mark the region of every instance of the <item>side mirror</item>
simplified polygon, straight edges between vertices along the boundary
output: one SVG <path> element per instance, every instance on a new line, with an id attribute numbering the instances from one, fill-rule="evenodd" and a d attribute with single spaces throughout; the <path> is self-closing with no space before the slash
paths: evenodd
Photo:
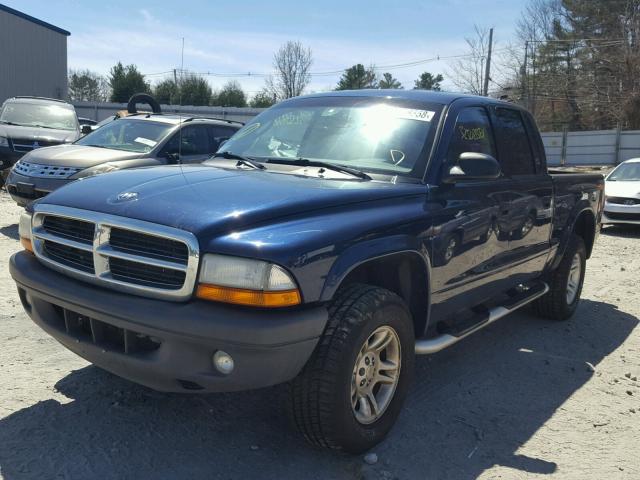
<path id="1" fill-rule="evenodd" d="M 501 174 L 501 169 L 499 164 L 493 156 L 486 154 L 474 152 L 465 152 L 460 155 L 457 165 L 452 166 L 449 171 L 445 174 L 443 181 L 446 183 L 455 183 L 459 181 L 478 180 L 490 180 L 499 178 Z"/>
<path id="2" fill-rule="evenodd" d="M 81 133 L 84 135 L 86 135 L 92 132 L 93 130 L 92 126 L 86 124 L 81 126 Z"/>
<path id="3" fill-rule="evenodd" d="M 181 156 L 177 153 L 166 153 L 162 156 L 164 156 L 170 164 L 174 164 L 179 163 L 180 157 Z"/>

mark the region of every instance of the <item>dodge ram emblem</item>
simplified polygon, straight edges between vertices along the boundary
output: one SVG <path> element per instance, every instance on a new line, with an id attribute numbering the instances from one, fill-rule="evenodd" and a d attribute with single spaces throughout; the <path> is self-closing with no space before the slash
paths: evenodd
<path id="1" fill-rule="evenodd" d="M 136 200 L 138 197 L 138 193 L 134 192 L 124 192 L 119 194 L 116 198 L 116 200 L 120 202 L 131 201 Z"/>

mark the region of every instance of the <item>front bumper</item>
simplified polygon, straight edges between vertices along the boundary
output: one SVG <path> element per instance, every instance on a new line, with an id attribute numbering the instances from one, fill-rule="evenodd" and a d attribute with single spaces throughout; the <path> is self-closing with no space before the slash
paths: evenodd
<path id="1" fill-rule="evenodd" d="M 16 172 L 12 168 L 6 180 L 6 188 L 13 200 L 20 206 L 25 206 L 34 200 L 45 196 L 49 193 L 71 182 L 73 180 L 65 179 L 55 179 L 36 177 L 25 176 Z"/>
<path id="2" fill-rule="evenodd" d="M 321 306 L 278 311 L 240 308 L 196 300 L 185 303 L 175 303 L 129 295 L 89 285 L 44 267 L 28 252 L 19 252 L 10 258 L 10 272 L 17 284 L 20 297 L 27 312 L 34 322 L 71 351 L 112 373 L 157 390 L 180 392 L 198 390 L 204 392 L 245 390 L 269 386 L 288 381 L 299 373 L 312 353 L 327 321 L 327 309 Z M 228 376 L 218 372 L 212 364 L 212 355 L 222 349 L 234 358 L 235 368 Z"/>
<path id="3" fill-rule="evenodd" d="M 606 202 L 604 208 L 601 224 L 640 224 L 640 204 L 632 205 L 615 204 Z"/>

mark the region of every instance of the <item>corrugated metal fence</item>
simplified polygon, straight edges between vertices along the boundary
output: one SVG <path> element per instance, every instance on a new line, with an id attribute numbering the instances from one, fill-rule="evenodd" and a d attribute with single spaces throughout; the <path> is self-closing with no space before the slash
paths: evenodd
<path id="1" fill-rule="evenodd" d="M 597 166 L 614 165 L 631 158 L 640 157 L 640 131 L 624 131 L 618 130 L 585 131 L 575 132 L 545 132 L 541 134 L 545 148 L 548 164 L 554 166 Z"/>
<path id="2" fill-rule="evenodd" d="M 207 116 L 226 119 L 246 122 L 264 110 L 265 109 L 253 108 L 219 107 L 207 106 L 190 106 L 168 105 L 162 105 L 162 109 L 163 113 L 181 113 L 185 115 Z M 100 121 L 115 114 L 118 110 L 126 110 L 128 104 L 122 103 L 80 102 L 72 102 L 76 110 L 78 116 Z M 146 105 L 142 108 L 148 108 Z"/>

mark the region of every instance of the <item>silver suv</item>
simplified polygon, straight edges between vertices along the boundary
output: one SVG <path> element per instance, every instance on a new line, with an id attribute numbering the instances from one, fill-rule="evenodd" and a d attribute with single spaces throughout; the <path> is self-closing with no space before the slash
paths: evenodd
<path id="1" fill-rule="evenodd" d="M 217 151 L 221 143 L 241 128 L 242 123 L 228 120 L 160 114 L 137 114 L 109 122 L 72 144 L 41 148 L 28 152 L 13 167 L 6 181 L 6 187 L 11 196 L 19 205 L 23 206 L 74 180 L 121 169 L 177 163 L 200 163 Z"/>

